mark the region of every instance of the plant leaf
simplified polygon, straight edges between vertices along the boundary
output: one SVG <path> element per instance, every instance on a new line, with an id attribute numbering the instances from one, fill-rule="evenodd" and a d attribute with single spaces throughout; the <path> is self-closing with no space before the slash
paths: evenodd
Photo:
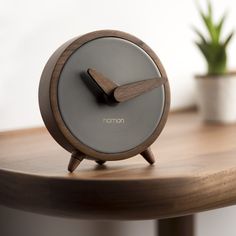
<path id="1" fill-rule="evenodd" d="M 208 2 L 208 13 L 206 14 L 204 14 L 202 10 L 199 7 L 199 11 L 202 19 L 205 24 L 206 27 L 213 42 L 216 43 L 217 43 L 217 36 L 215 28 L 213 23 L 212 14 L 212 7 L 210 2 Z"/>
<path id="2" fill-rule="evenodd" d="M 208 3 L 208 15 L 211 20 L 212 18 L 212 6 L 210 1 L 209 0 L 207 1 Z"/>
<path id="3" fill-rule="evenodd" d="M 223 44 L 224 47 L 228 47 L 227 46 L 231 40 L 234 35 L 234 31 L 232 31 L 226 39 L 224 43 Z"/>
<path id="4" fill-rule="evenodd" d="M 202 42 L 207 43 L 207 41 L 205 37 L 203 35 L 197 28 L 193 27 L 193 29 L 195 32 L 199 37 L 202 41 Z"/>
<path id="5" fill-rule="evenodd" d="M 224 24 L 226 17 L 226 15 L 227 17 L 226 12 L 221 19 L 216 27 L 217 41 L 219 43 L 222 30 L 222 28 Z"/>
<path id="6" fill-rule="evenodd" d="M 208 44 L 201 43 L 197 42 L 195 42 L 197 46 L 203 54 L 207 61 L 209 60 L 210 55 L 210 51 L 208 45 Z"/>

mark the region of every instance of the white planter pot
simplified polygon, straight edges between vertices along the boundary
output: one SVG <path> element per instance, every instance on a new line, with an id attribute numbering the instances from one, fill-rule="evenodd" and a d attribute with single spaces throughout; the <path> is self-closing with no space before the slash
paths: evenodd
<path id="1" fill-rule="evenodd" d="M 223 123 L 231 123 L 236 122 L 236 73 L 230 73 L 230 74 L 223 76 L 210 77 L 202 76 L 196 76 L 197 90 L 197 102 L 199 110 L 204 121 Z"/>

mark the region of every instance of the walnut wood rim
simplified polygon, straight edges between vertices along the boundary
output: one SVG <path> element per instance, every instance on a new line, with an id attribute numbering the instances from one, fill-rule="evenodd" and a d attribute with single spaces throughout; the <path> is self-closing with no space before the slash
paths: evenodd
<path id="1" fill-rule="evenodd" d="M 160 134 L 166 122 L 170 106 L 170 92 L 168 80 L 164 85 L 165 99 L 163 113 L 159 123 L 151 136 L 142 143 L 134 148 L 124 152 L 114 153 L 105 153 L 97 151 L 79 141 L 70 131 L 66 126 L 64 122 L 59 109 L 57 88 L 60 75 L 66 62 L 73 52 L 86 43 L 95 39 L 106 37 L 115 37 L 127 40 L 133 43 L 145 51 L 150 56 L 160 72 L 161 76 L 168 78 L 167 77 L 165 70 L 160 60 L 151 48 L 139 39 L 127 33 L 113 30 L 101 30 L 92 32 L 71 40 L 61 46 L 53 55 L 49 60 L 46 65 L 40 81 L 39 98 L 40 109 L 44 122 L 50 133 L 60 145 L 70 152 L 78 150 L 87 155 L 89 159 L 104 160 L 119 160 L 129 158 L 142 152 L 148 148 L 156 139 Z M 46 95 L 48 91 L 49 96 Z"/>

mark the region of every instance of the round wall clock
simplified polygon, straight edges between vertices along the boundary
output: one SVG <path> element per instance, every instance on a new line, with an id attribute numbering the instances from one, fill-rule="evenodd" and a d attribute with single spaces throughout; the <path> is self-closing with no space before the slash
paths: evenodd
<path id="1" fill-rule="evenodd" d="M 140 154 L 151 164 L 155 161 L 149 146 L 157 139 L 166 122 L 170 104 L 170 91 L 166 73 L 160 61 L 156 55 L 144 42 L 133 36 L 123 32 L 111 30 L 103 30 L 86 34 L 68 41 L 55 51 L 47 63 L 41 77 L 39 89 L 39 103 L 42 117 L 47 128 L 52 136 L 63 148 L 72 153 L 68 168 L 72 173 L 83 159 L 91 159 L 102 165 L 105 161 L 121 160 Z"/>

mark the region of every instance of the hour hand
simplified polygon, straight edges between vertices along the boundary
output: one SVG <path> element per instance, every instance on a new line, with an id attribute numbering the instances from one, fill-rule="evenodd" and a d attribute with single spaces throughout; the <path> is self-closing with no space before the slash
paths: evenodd
<path id="1" fill-rule="evenodd" d="M 118 87 L 118 85 L 111 80 L 106 77 L 101 73 L 94 69 L 90 68 L 87 71 L 90 76 L 93 80 L 104 93 L 109 96 L 113 93 L 114 89 Z"/>

